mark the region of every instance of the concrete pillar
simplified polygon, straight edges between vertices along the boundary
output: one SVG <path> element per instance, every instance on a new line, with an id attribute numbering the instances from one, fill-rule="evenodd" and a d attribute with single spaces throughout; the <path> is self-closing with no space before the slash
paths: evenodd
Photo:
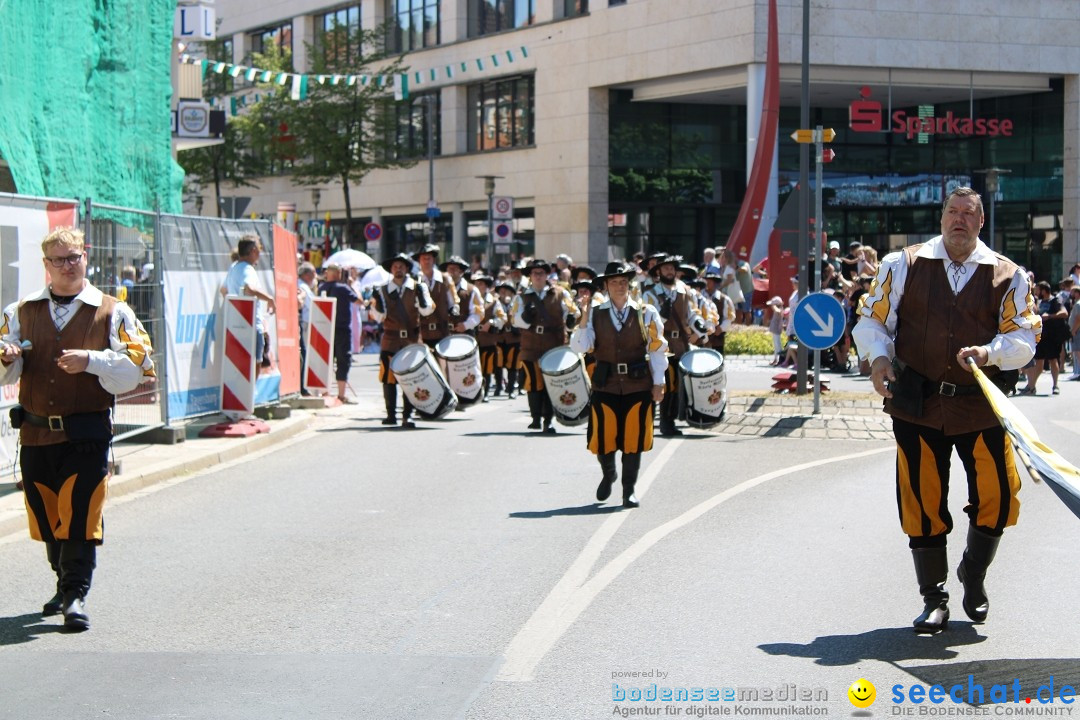
<path id="1" fill-rule="evenodd" d="M 466 40 L 468 32 L 468 0 L 442 0 L 440 12 L 440 40 L 442 45 Z"/>
<path id="2" fill-rule="evenodd" d="M 468 125 L 467 88 L 461 84 L 444 87 L 441 91 L 441 155 L 446 156 L 463 154 L 468 152 Z"/>
<path id="3" fill-rule="evenodd" d="M 1066 273 L 1072 265 L 1080 260 L 1080 75 L 1066 75 L 1064 79 L 1064 112 L 1063 129 L 1064 149 L 1063 208 L 1063 268 Z"/>
<path id="4" fill-rule="evenodd" d="M 298 72 L 303 73 L 310 69 L 310 60 L 308 56 L 308 44 L 314 43 L 314 18 L 309 15 L 300 15 L 292 18 L 292 32 L 293 36 L 292 43 L 293 68 Z"/>
<path id="5" fill-rule="evenodd" d="M 608 260 L 609 178 L 610 167 L 609 148 L 609 91 L 605 88 L 589 89 L 588 106 L 588 182 L 587 191 L 588 213 L 587 245 L 579 250 L 576 246 L 571 254 L 576 260 L 583 249 L 587 262 L 595 267 L 602 267 Z"/>
<path id="6" fill-rule="evenodd" d="M 778 143 L 778 138 L 759 138 L 761 112 L 764 101 L 764 90 L 766 66 L 760 63 L 747 66 L 747 116 L 746 178 L 748 182 L 754 166 L 754 160 L 759 140 Z M 752 267 L 768 254 L 768 239 L 778 214 L 778 148 L 774 151 L 770 174 L 770 191 L 762 208 L 763 213 L 750 259 Z"/>
<path id="7" fill-rule="evenodd" d="M 463 203 L 457 202 L 449 204 L 452 215 L 452 246 L 451 254 L 466 257 L 467 249 L 467 228 L 466 215 L 463 207 Z"/>
<path id="8" fill-rule="evenodd" d="M 247 38 L 246 34 L 242 32 L 238 32 L 233 34 L 232 38 L 233 42 L 233 64 L 240 65 L 244 63 L 244 59 L 249 49 L 245 45 Z"/>

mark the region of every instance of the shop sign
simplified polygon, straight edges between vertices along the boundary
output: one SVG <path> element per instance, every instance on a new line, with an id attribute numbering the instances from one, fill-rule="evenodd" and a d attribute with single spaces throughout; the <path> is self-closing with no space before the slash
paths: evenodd
<path id="1" fill-rule="evenodd" d="M 897 134 L 903 134 L 910 140 L 919 135 L 919 142 L 925 142 L 928 136 L 937 134 L 957 136 L 982 137 L 1012 136 L 1014 127 L 1011 119 L 958 117 L 950 110 L 943 116 L 934 116 L 933 106 L 920 106 L 917 115 L 910 115 L 902 109 L 892 112 L 890 131 Z M 870 99 L 871 91 L 868 86 L 860 89 L 861 99 L 853 101 L 849 106 L 849 128 L 856 132 L 881 132 L 883 128 L 882 103 Z"/>

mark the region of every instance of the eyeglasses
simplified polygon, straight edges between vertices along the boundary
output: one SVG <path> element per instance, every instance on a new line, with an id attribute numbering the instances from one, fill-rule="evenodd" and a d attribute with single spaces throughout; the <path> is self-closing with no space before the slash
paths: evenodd
<path id="1" fill-rule="evenodd" d="M 64 265 L 73 266 L 77 265 L 83 258 L 83 254 L 74 254 L 64 257 L 52 257 L 46 256 L 45 260 L 49 262 L 54 268 L 62 268 Z"/>

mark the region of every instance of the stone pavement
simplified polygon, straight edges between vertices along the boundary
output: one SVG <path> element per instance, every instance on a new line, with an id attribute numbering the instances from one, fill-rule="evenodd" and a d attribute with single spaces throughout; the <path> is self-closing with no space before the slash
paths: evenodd
<path id="1" fill-rule="evenodd" d="M 362 354 L 354 356 L 352 383 L 359 393 L 357 404 L 292 410 L 290 417 L 267 420 L 271 432 L 247 438 L 198 438 L 201 429 L 222 420 L 221 416 L 194 419 L 184 424 L 186 441 L 171 445 L 129 441 L 115 443 L 113 454 L 118 467 L 110 481 L 109 494 L 112 499 L 161 483 L 242 459 L 248 455 L 300 440 L 302 433 L 345 423 L 357 418 L 377 418 L 383 415 L 381 388 L 371 382 L 378 355 Z M 856 376 L 827 375 L 833 390 L 821 394 L 821 414 L 813 415 L 813 393 L 802 396 L 776 394 L 770 390 L 771 376 L 778 371 L 768 366 L 769 356 L 733 356 L 727 360 L 729 380 L 729 404 L 725 420 L 709 431 L 737 435 L 800 438 L 892 440 L 886 416 L 881 412 L 879 397 L 866 391 L 869 384 Z M 0 538 L 13 532 L 25 532 L 26 523 L 22 495 L 11 482 L 0 483 Z"/>

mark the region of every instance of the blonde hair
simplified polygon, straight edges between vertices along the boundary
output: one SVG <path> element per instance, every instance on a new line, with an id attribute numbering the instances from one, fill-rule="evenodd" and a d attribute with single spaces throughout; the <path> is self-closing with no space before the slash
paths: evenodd
<path id="1" fill-rule="evenodd" d="M 78 252 L 83 252 L 85 248 L 85 237 L 83 231 L 77 228 L 63 226 L 53 229 L 44 239 L 41 245 L 43 254 L 47 255 L 49 248 L 56 246 L 61 246 L 70 250 L 74 250 Z"/>
<path id="2" fill-rule="evenodd" d="M 868 246 L 863 246 L 864 258 L 867 261 L 871 263 L 877 263 L 878 259 L 877 251 L 873 248 Z"/>

